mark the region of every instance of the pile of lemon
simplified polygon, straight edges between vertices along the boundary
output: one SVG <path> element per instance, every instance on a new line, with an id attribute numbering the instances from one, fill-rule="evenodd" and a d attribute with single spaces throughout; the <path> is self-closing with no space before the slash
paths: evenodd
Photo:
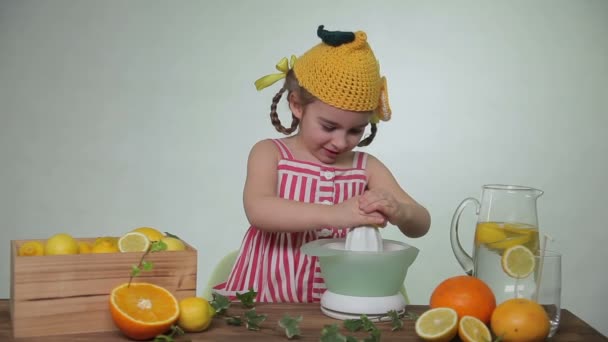
<path id="1" fill-rule="evenodd" d="M 66 255 L 100 253 L 139 252 L 144 252 L 148 250 L 152 243 L 160 241 L 166 245 L 166 251 L 182 251 L 186 249 L 185 244 L 179 239 L 175 237 L 165 235 L 157 229 L 150 227 L 139 227 L 119 237 L 100 237 L 91 242 L 84 240 L 78 240 L 66 233 L 60 233 L 52 236 L 45 241 L 29 241 L 22 243 L 19 247 L 18 252 L 18 256 Z"/>

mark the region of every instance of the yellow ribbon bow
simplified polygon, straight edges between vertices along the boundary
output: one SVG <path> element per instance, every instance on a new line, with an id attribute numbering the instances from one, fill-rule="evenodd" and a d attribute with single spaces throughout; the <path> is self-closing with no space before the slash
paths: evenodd
<path id="1" fill-rule="evenodd" d="M 276 65 L 276 69 L 280 71 L 280 73 L 270 74 L 262 77 L 255 81 L 255 86 L 258 91 L 263 89 L 269 86 L 286 77 L 287 73 L 294 65 L 296 61 L 296 56 L 292 55 L 290 61 L 285 57 L 280 60 Z"/>
<path id="2" fill-rule="evenodd" d="M 388 97 L 388 90 L 386 77 L 381 77 L 380 94 L 378 106 L 369 121 L 374 124 L 378 124 L 380 120 L 385 121 L 391 120 L 392 112 L 389 104 Z"/>

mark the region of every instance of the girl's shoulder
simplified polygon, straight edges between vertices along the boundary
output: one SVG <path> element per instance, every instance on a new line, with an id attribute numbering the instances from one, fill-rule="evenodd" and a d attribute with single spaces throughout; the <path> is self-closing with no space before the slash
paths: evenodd
<path id="1" fill-rule="evenodd" d="M 255 143 L 252 147 L 249 153 L 249 163 L 256 163 L 262 162 L 264 163 L 269 162 L 274 163 L 278 162 L 281 158 L 280 152 L 277 145 L 272 139 L 264 139 Z"/>

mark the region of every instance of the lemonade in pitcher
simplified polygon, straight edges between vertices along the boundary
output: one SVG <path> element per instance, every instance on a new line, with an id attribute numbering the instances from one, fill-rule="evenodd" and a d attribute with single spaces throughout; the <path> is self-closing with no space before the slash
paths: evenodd
<path id="1" fill-rule="evenodd" d="M 536 286 L 534 275 L 535 265 L 528 262 L 535 260 L 529 256 L 536 254 L 539 248 L 539 232 L 537 227 L 528 224 L 500 222 L 479 222 L 476 227 L 473 254 L 474 266 L 473 264 L 474 275 L 484 280 L 493 291 L 498 304 L 510 298 L 519 297 L 518 293 L 522 293 Z"/>

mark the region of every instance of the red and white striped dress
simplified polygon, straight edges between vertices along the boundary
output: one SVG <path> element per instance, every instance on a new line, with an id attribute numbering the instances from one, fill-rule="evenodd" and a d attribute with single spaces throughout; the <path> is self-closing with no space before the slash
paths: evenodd
<path id="1" fill-rule="evenodd" d="M 246 233 L 234 266 L 226 282 L 214 287 L 215 292 L 233 298 L 237 293 L 244 293 L 252 289 L 257 292 L 256 302 L 319 302 L 325 288 L 317 258 L 306 255 L 300 251 L 300 247 L 306 243 L 321 238 L 344 238 L 348 230 L 328 227 L 314 231 L 292 232 L 271 232 L 263 231 L 251 226 Z M 277 166 L 278 176 L 278 197 L 301 202 L 333 205 L 364 192 L 367 184 L 365 170 L 367 154 L 355 151 L 352 168 L 335 168 L 331 166 L 296 160 L 282 140 L 273 140 L 278 147 L 282 157 Z"/>

